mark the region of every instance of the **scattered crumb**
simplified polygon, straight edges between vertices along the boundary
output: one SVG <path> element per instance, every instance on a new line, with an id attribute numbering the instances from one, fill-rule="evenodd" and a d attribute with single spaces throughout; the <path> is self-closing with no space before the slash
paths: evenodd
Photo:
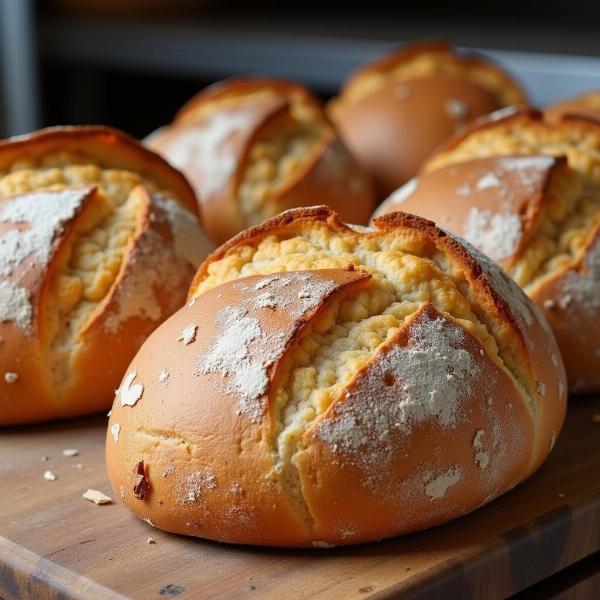
<path id="1" fill-rule="evenodd" d="M 4 379 L 6 383 L 11 384 L 15 383 L 18 379 L 18 374 L 13 372 L 6 372 L 4 375 Z"/>
<path id="2" fill-rule="evenodd" d="M 111 416 L 112 412 L 112 410 L 109 410 L 106 416 L 109 417 Z"/>
<path id="3" fill-rule="evenodd" d="M 111 426 L 111 433 L 116 444 L 118 441 L 121 428 L 120 424 L 117 423 Z"/>
<path id="4" fill-rule="evenodd" d="M 147 541 L 148 544 L 156 544 L 156 540 L 154 538 L 150 537 L 148 537 L 146 541 Z"/>
<path id="5" fill-rule="evenodd" d="M 76 449 L 64 449 L 62 453 L 64 457 L 74 457 L 79 455 L 79 451 Z"/>
<path id="6" fill-rule="evenodd" d="M 560 308 L 564 310 L 565 309 L 571 304 L 572 300 L 572 296 L 569 294 L 565 294 L 560 300 L 559 304 Z"/>
<path id="7" fill-rule="evenodd" d="M 78 463 L 72 466 L 77 469 L 82 469 L 83 467 L 84 466 L 80 463 Z"/>
<path id="8" fill-rule="evenodd" d="M 177 341 L 183 341 L 184 345 L 187 345 L 191 343 L 195 340 L 197 331 L 197 325 L 191 323 L 185 327 L 182 332 L 180 336 L 178 337 Z"/>
<path id="9" fill-rule="evenodd" d="M 101 505 L 108 504 L 112 503 L 112 498 L 111 498 L 100 491 L 92 489 L 88 489 L 87 491 L 83 493 L 82 497 L 86 500 L 92 502 L 97 505 Z"/>
<path id="10" fill-rule="evenodd" d="M 312 542 L 312 547 L 319 548 L 333 548 L 334 544 L 324 541 L 317 540 Z"/>
<path id="11" fill-rule="evenodd" d="M 468 115 L 469 109 L 466 103 L 461 100 L 454 98 L 449 98 L 445 104 L 445 109 L 448 115 L 458 120 L 462 120 Z"/>
<path id="12" fill-rule="evenodd" d="M 196 297 L 195 297 L 188 303 L 188 307 L 190 307 L 194 305 L 196 301 Z"/>
<path id="13" fill-rule="evenodd" d="M 134 380 L 137 376 L 137 370 L 132 370 L 125 378 L 120 388 L 116 392 L 117 397 L 120 399 L 122 406 L 133 406 L 141 399 L 144 389 L 143 383 L 132 384 Z"/>
<path id="14" fill-rule="evenodd" d="M 48 481 L 55 481 L 57 478 L 55 474 L 51 471 L 50 470 L 46 470 L 43 475 L 44 479 Z"/>
<path id="15" fill-rule="evenodd" d="M 44 454 L 41 458 L 42 461 L 47 462 L 49 460 L 49 456 L 45 455 Z"/>

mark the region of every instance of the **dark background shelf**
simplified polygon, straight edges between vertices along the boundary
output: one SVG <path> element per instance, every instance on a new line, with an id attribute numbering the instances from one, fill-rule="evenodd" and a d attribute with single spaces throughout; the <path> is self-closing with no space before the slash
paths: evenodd
<path id="1" fill-rule="evenodd" d="M 335 93 L 348 73 L 360 64 L 402 43 L 425 38 L 445 38 L 459 46 L 481 50 L 513 71 L 528 88 L 535 103 L 542 104 L 585 89 L 600 86 L 600 6 L 578 1 L 569 3 L 568 11 L 560 3 L 503 2 L 501 6 L 471 6 L 463 1 L 435 12 L 430 6 L 401 6 L 390 12 L 383 2 L 327 4 L 327 11 L 308 1 L 301 13 L 268 1 L 253 2 L 253 11 L 245 10 L 242 2 L 217 2 L 179 18 L 109 20 L 69 16 L 30 0 L 0 0 L 0 37 L 3 71 L 2 97 L 4 134 L 21 133 L 39 126 L 60 123 L 107 122 L 141 137 L 170 119 L 179 106 L 201 87 L 218 79 L 237 74 L 268 74 L 295 79 L 308 85 L 325 98 Z"/>

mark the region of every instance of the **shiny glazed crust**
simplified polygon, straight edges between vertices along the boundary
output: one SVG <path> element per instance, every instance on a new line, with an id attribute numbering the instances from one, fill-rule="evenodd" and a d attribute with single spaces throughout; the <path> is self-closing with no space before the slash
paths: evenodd
<path id="1" fill-rule="evenodd" d="M 291 210 L 237 236 L 214 253 L 202 266 L 190 291 L 190 301 L 152 335 L 134 359 L 114 401 L 107 439 L 107 463 L 112 485 L 130 510 L 160 529 L 229 542 L 267 545 L 324 547 L 368 541 L 433 526 L 466 513 L 513 487 L 534 471 L 548 455 L 563 422 L 566 401 L 564 373 L 553 338 L 531 303 L 495 266 L 425 220 L 402 212 L 376 219 L 373 229 L 348 227 L 327 207 Z M 146 491 L 140 499 L 139 482 Z"/>

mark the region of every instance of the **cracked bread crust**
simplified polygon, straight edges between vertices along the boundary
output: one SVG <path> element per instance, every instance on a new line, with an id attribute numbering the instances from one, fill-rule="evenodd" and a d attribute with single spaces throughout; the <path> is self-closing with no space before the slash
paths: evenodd
<path id="1" fill-rule="evenodd" d="M 434 150 L 460 127 L 476 118 L 505 106 L 526 103 L 526 97 L 519 87 L 508 75 L 488 61 L 475 57 L 458 55 L 445 44 L 426 43 L 409 46 L 362 68 L 348 80 L 339 97 L 329 103 L 328 112 L 354 154 L 375 179 L 380 197 L 384 198 L 418 172 L 422 164 Z"/>
<path id="2" fill-rule="evenodd" d="M 373 218 L 392 212 L 401 211 L 415 214 L 431 220 L 462 237 L 506 268 L 530 241 L 541 215 L 545 198 L 550 192 L 555 175 L 567 170 L 565 157 L 532 157 L 507 156 L 477 159 L 447 166 L 415 178 L 400 188 L 384 201 L 374 213 Z"/>
<path id="3" fill-rule="evenodd" d="M 203 223 L 213 241 L 221 243 L 245 228 L 290 208 L 304 205 L 308 201 L 315 204 L 327 203 L 337 209 L 351 222 L 365 223 L 374 205 L 374 197 L 371 183 L 344 146 L 315 98 L 300 86 L 277 80 L 258 80 L 231 79 L 210 88 L 191 100 L 180 112 L 173 123 L 150 137 L 146 142 L 187 174 L 197 191 L 202 208 Z"/>
<path id="4" fill-rule="evenodd" d="M 135 139 L 120 131 L 106 126 L 62 126 L 43 129 L 33 133 L 0 141 L 0 174 L 4 174 L 7 169 L 20 169 L 22 162 L 34 162 L 47 156 L 66 152 L 80 155 L 83 164 L 95 164 L 107 169 L 114 168 L 133 171 L 153 182 L 157 189 L 170 190 L 171 195 L 188 210 L 197 215 L 198 208 L 195 194 L 189 183 L 181 173 L 169 166 L 167 162 L 157 154 L 147 149 Z"/>
<path id="5" fill-rule="evenodd" d="M 45 132 L 0 145 L 0 374 L 0 425 L 34 422 L 100 412 L 108 408 L 122 372 L 149 333 L 184 302 L 186 289 L 198 264 L 210 250 L 195 216 L 171 190 L 159 187 L 164 183 L 184 181 L 179 174 L 131 140 L 122 141 L 119 133 L 98 128 L 63 128 Z M 157 179 L 146 180 L 144 168 L 155 162 Z M 3 373 L 16 374 L 9 382 Z M 139 163 L 140 171 L 128 170 Z"/>
<path id="6" fill-rule="evenodd" d="M 501 156 L 506 154 L 564 156 L 571 172 L 570 181 L 541 203 L 547 216 L 540 219 L 536 232 L 538 237 L 546 235 L 550 241 L 527 249 L 523 256 L 539 265 L 531 272 L 523 268 L 523 259 L 506 267 L 544 313 L 554 331 L 566 365 L 570 389 L 576 392 L 592 392 L 600 389 L 600 335 L 599 320 L 600 274 L 597 239 L 600 226 L 600 122 L 574 116 L 555 122 L 546 121 L 542 113 L 529 109 L 494 115 L 455 137 L 425 165 L 424 172 L 429 173 L 477 158 Z"/>
<path id="7" fill-rule="evenodd" d="M 433 526 L 472 510 L 504 492 L 532 473 L 544 461 L 563 422 L 565 406 L 564 372 L 550 361 L 556 352 L 553 339 L 526 298 L 490 263 L 423 219 L 399 213 L 377 220 L 372 231 L 348 227 L 327 207 L 289 211 L 239 236 L 214 253 L 200 269 L 186 306 L 156 331 L 137 354 L 115 400 L 107 440 L 108 470 L 114 487 L 135 514 L 166 530 L 230 542 L 285 546 L 318 546 L 357 543 Z M 133 497 L 133 467 L 142 460 L 152 492 L 141 501 Z"/>

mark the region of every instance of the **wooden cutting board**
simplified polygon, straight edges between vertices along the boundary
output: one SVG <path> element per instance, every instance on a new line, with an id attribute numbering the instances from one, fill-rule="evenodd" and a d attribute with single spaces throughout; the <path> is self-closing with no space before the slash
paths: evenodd
<path id="1" fill-rule="evenodd" d="M 118 504 L 95 506 L 80 497 L 90 487 L 113 496 L 104 470 L 104 419 L 0 431 L 0 599 L 81 599 L 242 598 L 259 599 L 317 598 L 502 598 L 524 589 L 600 550 L 600 424 L 594 423 L 593 415 L 600 412 L 600 401 L 591 398 L 572 401 L 566 426 L 548 461 L 536 475 L 510 493 L 466 517 L 429 531 L 373 544 L 329 550 L 289 551 L 224 545 L 162 533 L 135 518 Z M 78 456 L 66 457 L 61 452 L 69 448 L 78 449 Z M 49 469 L 56 475 L 56 481 L 46 481 L 42 475 Z M 591 577 L 598 584 L 598 573 Z"/>

